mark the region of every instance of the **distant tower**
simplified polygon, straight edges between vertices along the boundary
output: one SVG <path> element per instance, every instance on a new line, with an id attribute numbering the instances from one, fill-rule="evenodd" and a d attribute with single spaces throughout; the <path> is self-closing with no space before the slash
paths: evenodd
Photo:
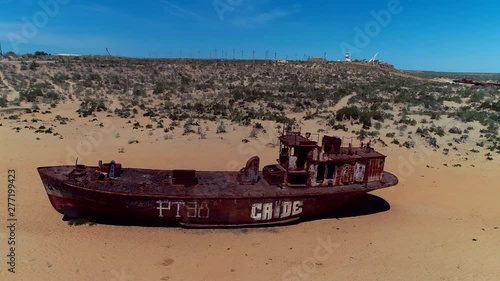
<path id="1" fill-rule="evenodd" d="M 377 60 L 378 53 L 376 53 L 369 61 L 369 63 L 374 64 L 376 64 Z"/>
<path id="2" fill-rule="evenodd" d="M 348 62 L 352 62 L 351 58 L 350 57 L 349 53 L 346 53 L 345 57 L 345 61 Z"/>
<path id="3" fill-rule="evenodd" d="M 0 57 L 3 57 L 3 53 L 1 43 L 0 44 Z"/>

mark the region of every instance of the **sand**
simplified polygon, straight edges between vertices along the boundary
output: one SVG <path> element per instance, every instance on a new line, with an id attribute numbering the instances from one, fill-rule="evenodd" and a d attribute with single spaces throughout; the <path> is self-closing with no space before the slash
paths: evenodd
<path id="1" fill-rule="evenodd" d="M 239 169 L 253 153 L 260 155 L 262 164 L 273 163 L 278 155 L 272 145 L 277 132 L 270 124 L 262 122 L 268 133 L 255 139 L 248 138 L 251 128 L 226 124 L 228 134 L 214 134 L 216 124 L 201 124 L 210 127 L 205 140 L 196 135 L 181 136 L 182 128 L 177 128 L 175 138 L 165 140 L 163 130 L 131 130 L 125 119 L 111 118 L 105 122 L 105 114 L 98 115 L 97 121 L 89 122 L 92 118 L 80 119 L 74 112 L 75 104 L 61 104 L 50 114 L 22 115 L 42 119 L 34 126 L 56 124 L 55 130 L 64 137 L 38 133 L 24 128 L 17 134 L 12 128 L 27 125 L 2 118 L 0 130 L 0 223 L 6 226 L 0 228 L 1 280 L 106 280 L 113 281 L 166 280 L 425 280 L 500 280 L 500 194 L 499 177 L 500 160 L 486 161 L 483 156 L 461 162 L 462 167 L 443 166 L 449 159 L 441 153 L 427 149 L 420 143 L 412 150 L 393 146 L 376 148 L 388 155 L 386 169 L 398 175 L 401 182 L 397 187 L 373 192 L 354 207 L 349 208 L 325 218 L 289 226 L 262 228 L 201 230 L 128 226 L 96 225 L 69 226 L 51 206 L 35 167 L 74 162 L 73 150 L 79 157 L 79 164 L 96 165 L 98 160 L 117 160 L 127 167 L 162 168 L 191 168 L 203 170 Z M 17 177 L 16 198 L 16 274 L 8 272 L 7 217 L 7 169 L 15 169 Z M 76 119 L 63 126 L 51 120 L 56 114 Z M 318 126 L 312 121 L 303 123 L 303 131 L 316 131 Z M 137 119 L 145 126 L 148 119 Z M 132 138 L 140 143 L 128 144 Z M 243 137 L 251 142 L 243 145 Z M 87 146 L 78 143 L 87 140 Z"/>

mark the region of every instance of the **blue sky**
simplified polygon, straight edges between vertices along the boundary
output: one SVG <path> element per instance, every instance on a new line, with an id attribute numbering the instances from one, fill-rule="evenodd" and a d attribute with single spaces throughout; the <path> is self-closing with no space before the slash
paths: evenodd
<path id="1" fill-rule="evenodd" d="M 500 8 L 500 2 L 488 0 L 480 1 L 379 0 L 325 1 L 270 0 L 145 0 L 141 1 L 87 0 L 0 0 L 0 40 L 4 52 L 13 50 L 20 53 L 29 53 L 40 50 L 52 53 L 68 53 L 104 55 L 107 47 L 113 55 L 140 57 L 211 57 L 215 57 L 216 49 L 218 58 L 233 58 L 233 50 L 237 58 L 251 58 L 254 50 L 256 58 L 264 58 L 267 50 L 270 58 L 289 59 L 302 59 L 306 56 L 323 57 L 325 52 L 328 60 L 343 60 L 346 50 L 355 59 L 369 59 L 378 51 L 380 60 L 394 64 L 398 69 L 467 72 L 500 72 L 500 17 L 496 16 Z"/>

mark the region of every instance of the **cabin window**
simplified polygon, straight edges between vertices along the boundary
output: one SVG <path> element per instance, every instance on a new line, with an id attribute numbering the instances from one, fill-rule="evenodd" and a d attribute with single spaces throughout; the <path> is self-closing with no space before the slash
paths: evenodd
<path id="1" fill-rule="evenodd" d="M 335 165 L 332 163 L 330 163 L 328 164 L 327 179 L 333 179 L 335 174 Z"/>
<path id="2" fill-rule="evenodd" d="M 289 157 L 288 151 L 288 147 L 282 147 L 281 150 L 279 158 L 279 162 L 280 164 L 284 164 L 288 161 Z"/>
<path id="3" fill-rule="evenodd" d="M 332 145 L 329 143 L 328 143 L 324 145 L 324 152 L 326 153 L 330 153 L 332 149 Z"/>
<path id="4" fill-rule="evenodd" d="M 297 155 L 297 165 L 298 169 L 304 169 L 305 163 L 307 159 L 308 153 L 309 153 L 308 149 L 300 148 L 298 149 L 296 149 Z"/>
<path id="5" fill-rule="evenodd" d="M 309 174 L 297 174 L 293 175 L 289 175 L 289 183 L 293 185 L 304 185 L 307 183 L 308 175 Z"/>
<path id="6" fill-rule="evenodd" d="M 326 165 L 324 164 L 320 164 L 318 165 L 316 181 L 318 182 L 322 182 L 324 179 Z"/>

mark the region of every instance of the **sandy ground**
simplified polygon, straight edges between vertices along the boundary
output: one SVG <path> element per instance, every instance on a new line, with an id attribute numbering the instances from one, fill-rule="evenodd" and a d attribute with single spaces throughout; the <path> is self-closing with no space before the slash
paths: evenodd
<path id="1" fill-rule="evenodd" d="M 252 154 L 260 155 L 262 164 L 273 163 L 277 157 L 277 149 L 271 147 L 276 130 L 264 123 L 269 136 L 263 135 L 247 144 L 241 142 L 241 138 L 248 138 L 251 128 L 237 128 L 226 123 L 228 134 L 216 135 L 214 125 L 210 124 L 206 139 L 201 140 L 196 134 L 164 140 L 162 130 L 132 131 L 124 119 L 110 119 L 109 124 L 101 114 L 96 122 L 77 118 L 71 105 L 61 105 L 49 115 L 36 114 L 36 119 L 49 120 L 56 114 L 76 119 L 54 129 L 64 137 L 35 133 L 24 128 L 17 134 L 12 128 L 25 125 L 2 119 L 0 130 L 0 221 L 3 226 L 0 232 L 0 280 L 89 280 L 122 281 L 157 280 L 420 280 L 500 280 L 500 197 L 498 156 L 494 161 L 475 159 L 464 162 L 460 168 L 443 166 L 447 160 L 442 153 L 429 150 L 418 144 L 414 150 L 395 147 L 377 148 L 389 156 L 385 169 L 398 175 L 401 182 L 397 187 L 374 192 L 357 205 L 322 219 L 289 226 L 245 229 L 193 230 L 189 229 L 102 225 L 69 226 L 51 206 L 36 171 L 37 166 L 72 163 L 77 155 L 81 164 L 95 165 L 99 159 L 107 161 L 114 159 L 129 167 L 160 168 L 193 168 L 199 170 L 239 169 Z M 16 214 L 18 219 L 16 230 L 16 274 L 8 272 L 7 186 L 7 169 L 16 169 Z M 316 125 L 305 123 L 302 130 L 316 131 Z M 139 140 L 134 144 L 127 144 L 130 139 Z M 50 123 L 42 121 L 35 126 Z"/>

